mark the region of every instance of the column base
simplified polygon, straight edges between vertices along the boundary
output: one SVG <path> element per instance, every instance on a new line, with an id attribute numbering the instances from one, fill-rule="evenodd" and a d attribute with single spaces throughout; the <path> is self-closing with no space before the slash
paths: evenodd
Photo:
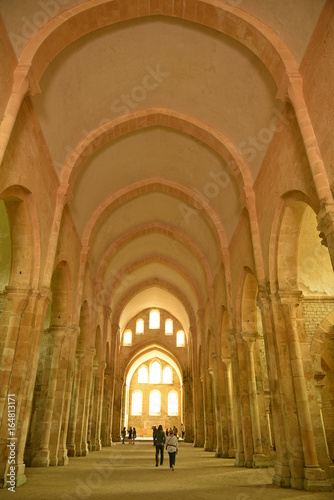
<path id="1" fill-rule="evenodd" d="M 48 467 L 50 459 L 49 458 L 50 453 L 49 449 L 46 449 L 42 450 L 38 450 L 33 457 L 31 461 L 31 467 Z"/>
<path id="2" fill-rule="evenodd" d="M 63 449 L 60 449 L 58 453 L 58 466 L 64 466 L 68 464 L 69 462 L 68 456 L 68 452 L 67 448 Z"/>
<path id="3" fill-rule="evenodd" d="M 49 462 L 49 466 L 57 466 L 58 464 L 58 457 L 56 456 L 50 456 Z"/>
<path id="4" fill-rule="evenodd" d="M 303 486 L 306 491 L 333 491 L 333 487 L 331 483 L 327 478 L 325 471 L 319 467 L 304 467 L 304 479 Z"/>
<path id="5" fill-rule="evenodd" d="M 18 487 L 26 483 L 27 481 L 27 479 L 25 475 L 25 464 L 23 463 L 17 465 L 16 474 L 16 487 Z"/>
<path id="6" fill-rule="evenodd" d="M 267 468 L 271 466 L 270 461 L 269 463 L 268 458 L 266 455 L 262 454 L 254 454 L 253 457 L 253 468 Z"/>
<path id="7" fill-rule="evenodd" d="M 203 448 L 203 444 L 199 443 L 194 443 L 193 446 L 199 448 Z"/>
<path id="8" fill-rule="evenodd" d="M 89 454 L 89 450 L 88 443 L 82 443 L 81 446 L 81 452 L 80 456 L 87 456 Z"/>
<path id="9" fill-rule="evenodd" d="M 89 447 L 89 450 L 92 451 L 100 451 L 102 446 L 101 447 L 101 443 L 91 443 Z"/>
<path id="10" fill-rule="evenodd" d="M 290 483 L 291 477 L 289 466 L 278 463 L 274 463 L 275 473 L 272 480 L 272 483 L 276 486 L 284 488 L 288 488 L 290 487 Z"/>
<path id="11" fill-rule="evenodd" d="M 75 444 L 68 444 L 67 447 L 68 445 L 67 452 L 67 456 L 70 457 L 75 457 L 76 455 L 76 449 Z"/>
<path id="12" fill-rule="evenodd" d="M 243 467 L 245 464 L 245 459 L 244 452 L 236 452 L 235 455 L 235 460 L 234 465 L 237 466 Z"/>
<path id="13" fill-rule="evenodd" d="M 334 466 L 329 466 L 328 471 L 328 476 L 330 481 L 334 484 Z"/>
<path id="14" fill-rule="evenodd" d="M 236 456 L 236 449 L 232 448 L 230 449 L 228 449 L 227 456 L 229 458 L 235 458 Z"/>

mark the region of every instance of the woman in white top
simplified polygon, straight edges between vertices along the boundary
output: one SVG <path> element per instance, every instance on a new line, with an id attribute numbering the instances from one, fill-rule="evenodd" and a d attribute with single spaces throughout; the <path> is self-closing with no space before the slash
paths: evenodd
<path id="1" fill-rule="evenodd" d="M 169 436 L 166 440 L 166 449 L 168 452 L 169 456 L 170 468 L 174 471 L 175 462 L 176 454 L 178 451 L 178 443 L 177 436 L 173 434 L 175 433 L 171 430 Z"/>

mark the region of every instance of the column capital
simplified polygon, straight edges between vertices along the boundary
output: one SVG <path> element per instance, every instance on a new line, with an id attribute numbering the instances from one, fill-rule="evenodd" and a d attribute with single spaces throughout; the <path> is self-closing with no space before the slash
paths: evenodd
<path id="1" fill-rule="evenodd" d="M 227 370 L 229 369 L 232 363 L 232 361 L 230 357 L 223 357 L 222 355 L 221 359 Z"/>
<path id="2" fill-rule="evenodd" d="M 234 342 L 236 342 L 236 337 L 237 333 L 235 328 L 228 330 L 227 335 L 228 340 L 233 343 Z"/>
<path id="3" fill-rule="evenodd" d="M 247 348 L 251 351 L 252 351 L 256 341 L 258 339 L 259 335 L 260 334 L 256 331 L 254 332 L 241 332 L 241 336 Z"/>
<path id="4" fill-rule="evenodd" d="M 86 352 L 89 357 L 92 356 L 90 357 L 94 358 L 96 354 L 96 348 L 94 347 L 90 347 L 90 348 L 86 350 Z"/>
<path id="5" fill-rule="evenodd" d="M 302 292 L 298 290 L 295 290 L 291 291 L 278 291 L 278 297 L 280 305 L 284 306 L 288 306 L 290 310 L 292 310 L 301 305 L 302 302 L 304 298 L 304 296 Z"/>
<path id="6" fill-rule="evenodd" d="M 84 358 L 85 354 L 86 354 L 86 350 L 84 349 L 77 349 L 76 352 L 76 357 L 80 358 Z"/>
<path id="7" fill-rule="evenodd" d="M 69 336 L 78 338 L 80 334 L 80 326 L 78 325 L 72 325 L 71 327 L 67 328 L 67 333 L 68 331 Z"/>
<path id="8" fill-rule="evenodd" d="M 315 373 L 314 377 L 317 387 L 321 388 L 322 389 L 324 385 L 323 380 L 325 378 L 326 374 L 326 372 L 321 372 L 319 371 Z"/>
<path id="9" fill-rule="evenodd" d="M 61 346 L 64 340 L 67 335 L 67 328 L 63 326 L 59 326 L 53 325 L 54 326 L 50 326 L 48 330 L 49 332 L 52 336 L 54 340 L 55 346 L 56 344 L 59 348 Z"/>
<path id="10" fill-rule="evenodd" d="M 33 290 L 30 288 L 23 288 L 8 286 L 6 286 L 5 289 L 6 296 L 6 300 L 10 302 L 11 309 L 13 313 L 21 315 L 27 305 L 29 300 L 33 293 Z"/>
<path id="11" fill-rule="evenodd" d="M 104 305 L 103 307 L 103 311 L 105 318 L 109 318 L 111 316 L 112 310 L 110 306 Z"/>

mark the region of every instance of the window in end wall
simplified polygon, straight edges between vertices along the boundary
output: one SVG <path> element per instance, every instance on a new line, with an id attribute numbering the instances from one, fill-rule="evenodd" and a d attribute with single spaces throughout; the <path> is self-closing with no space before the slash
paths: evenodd
<path id="1" fill-rule="evenodd" d="M 161 366 L 159 362 L 158 361 L 154 361 L 150 366 L 149 381 L 151 384 L 160 384 L 161 382 Z"/>
<path id="2" fill-rule="evenodd" d="M 166 319 L 165 324 L 165 334 L 168 335 L 169 335 L 173 334 L 173 320 L 171 319 Z"/>
<path id="3" fill-rule="evenodd" d="M 138 320 L 137 318 L 136 325 L 136 334 L 140 334 L 144 333 L 144 320 L 140 318 Z"/>
<path id="4" fill-rule="evenodd" d="M 148 370 L 146 366 L 144 365 L 140 367 L 138 371 L 138 383 L 148 383 Z"/>
<path id="5" fill-rule="evenodd" d="M 166 366 L 163 370 L 163 383 L 166 384 L 172 384 L 173 380 L 172 379 L 172 371 L 170 367 L 168 366 Z"/>
<path id="6" fill-rule="evenodd" d="M 159 311 L 154 309 L 150 311 L 149 320 L 149 328 L 152 329 L 159 329 L 160 327 L 160 313 Z"/>
<path id="7" fill-rule="evenodd" d="M 131 414 L 134 415 L 142 415 L 142 392 L 138 390 L 137 390 L 133 392 L 132 397 L 132 401 Z"/>
<path id="8" fill-rule="evenodd" d="M 177 347 L 184 347 L 185 343 L 184 331 L 182 330 L 181 330 L 177 332 Z"/>
<path id="9" fill-rule="evenodd" d="M 123 334 L 123 346 L 132 345 L 132 331 L 130 330 L 126 330 Z"/>
<path id="10" fill-rule="evenodd" d="M 170 391 L 168 395 L 168 416 L 174 416 L 178 415 L 178 393 L 175 391 Z"/>
<path id="11" fill-rule="evenodd" d="M 152 415 L 160 415 L 161 411 L 161 395 L 160 391 L 156 390 L 152 390 L 150 394 L 149 399 L 149 414 Z"/>

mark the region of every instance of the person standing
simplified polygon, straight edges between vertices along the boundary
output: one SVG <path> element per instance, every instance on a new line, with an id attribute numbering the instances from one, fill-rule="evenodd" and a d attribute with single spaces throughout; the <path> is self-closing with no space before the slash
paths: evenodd
<path id="1" fill-rule="evenodd" d="M 130 427 L 128 431 L 129 444 L 131 444 L 132 440 L 132 427 Z"/>
<path id="2" fill-rule="evenodd" d="M 163 430 L 162 425 L 159 425 L 159 426 L 154 435 L 154 444 L 156 448 L 156 467 L 158 467 L 159 463 L 159 451 L 160 453 L 160 465 L 163 465 L 164 457 L 164 446 L 166 439 L 165 433 Z"/>
<path id="3" fill-rule="evenodd" d="M 174 435 L 177 436 L 178 429 L 177 429 L 175 425 L 174 424 L 173 431 Z"/>
<path id="4" fill-rule="evenodd" d="M 156 426 L 152 426 L 153 436 L 153 446 L 155 446 L 155 441 L 154 443 L 155 438 L 155 434 L 157 431 Z"/>
<path id="5" fill-rule="evenodd" d="M 185 433 L 185 431 L 183 423 L 181 423 L 181 435 L 182 439 L 184 439 Z"/>
<path id="6" fill-rule="evenodd" d="M 134 427 L 132 431 L 132 444 L 135 444 L 136 434 L 136 428 Z"/>
<path id="7" fill-rule="evenodd" d="M 125 444 L 126 431 L 126 427 L 123 427 L 122 431 L 121 432 L 122 440 L 122 444 Z"/>
<path id="8" fill-rule="evenodd" d="M 169 457 L 170 468 L 174 471 L 176 455 L 178 452 L 178 441 L 177 437 L 171 429 L 169 436 L 166 440 L 166 450 L 168 451 Z"/>

